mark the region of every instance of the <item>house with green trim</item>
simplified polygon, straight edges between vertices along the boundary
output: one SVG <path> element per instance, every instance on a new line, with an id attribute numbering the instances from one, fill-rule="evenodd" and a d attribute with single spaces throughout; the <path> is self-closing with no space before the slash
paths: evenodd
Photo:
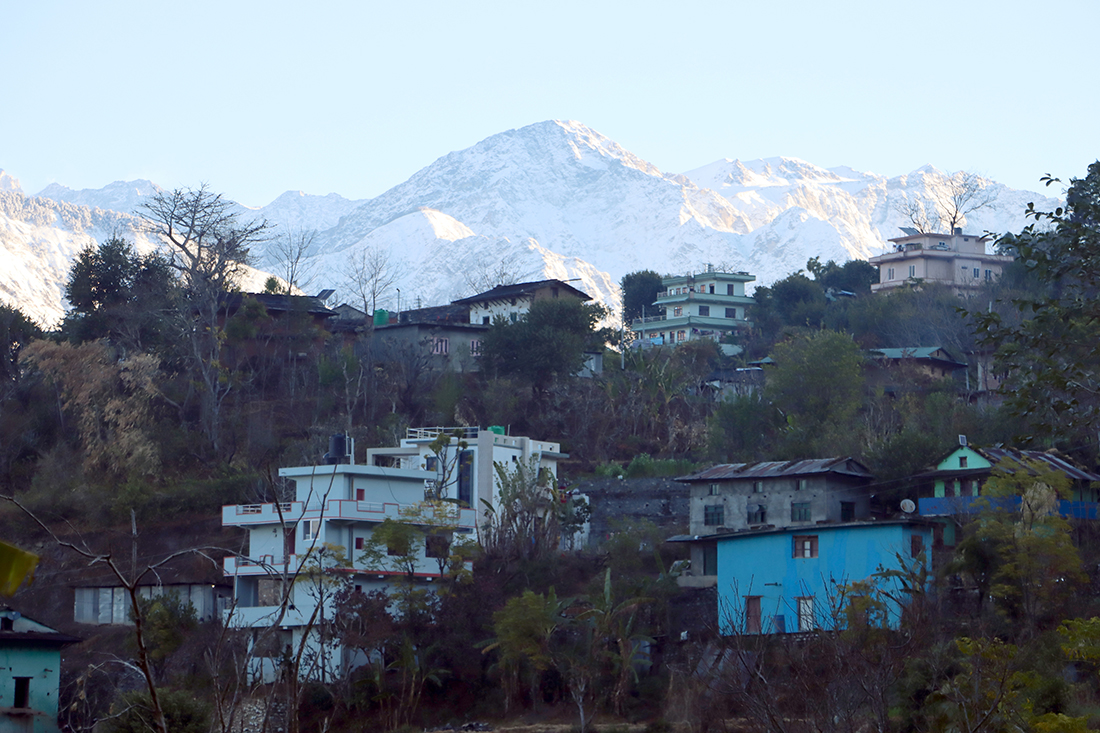
<path id="1" fill-rule="evenodd" d="M 54 733 L 58 731 L 58 707 L 60 658 L 61 647 L 79 641 L 33 620 L 6 606 L 0 606 L 0 731 L 16 733 Z"/>
<path id="2" fill-rule="evenodd" d="M 1009 448 L 979 448 L 961 445 L 938 464 L 935 469 L 917 476 L 931 485 L 932 496 L 918 499 L 918 507 L 920 516 L 954 518 L 955 522 L 945 522 L 942 542 L 949 546 L 955 543 L 955 527 L 968 516 L 981 510 L 987 504 L 976 501 L 981 497 L 982 486 L 992 474 L 997 464 L 1003 461 L 1021 466 L 1033 461 L 1063 475 L 1070 481 L 1072 492 L 1070 499 L 1059 501 L 1059 513 L 1064 516 L 1082 519 L 1097 519 L 1100 505 L 1100 474 L 1082 469 L 1057 453 Z"/>

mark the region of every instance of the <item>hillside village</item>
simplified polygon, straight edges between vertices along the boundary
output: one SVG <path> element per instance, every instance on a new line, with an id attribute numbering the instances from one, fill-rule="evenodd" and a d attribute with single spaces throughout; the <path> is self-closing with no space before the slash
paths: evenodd
<path id="1" fill-rule="evenodd" d="M 1100 162 L 1071 185 L 1065 212 L 1031 212 L 1038 226 L 995 240 L 963 229 L 900 231 L 891 251 L 865 261 L 819 262 L 746 295 L 755 274 L 714 266 L 668 274 L 640 268 L 622 279 L 622 314 L 610 314 L 572 281 L 506 281 L 443 305 L 371 312 L 330 289 L 309 297 L 273 277 L 262 294 L 235 289 L 234 270 L 260 228 L 208 203 L 204 190 L 166 193 L 146 214 L 168 241 L 170 256 L 142 255 L 118 238 L 81 253 L 65 292 L 73 308 L 58 331 L 46 333 L 14 306 L 0 306 L 5 343 L 0 398 L 0 482 L 11 585 L 0 636 L 13 684 L 0 682 L 0 718 L 14 730 L 309 731 L 416 728 L 501 720 L 559 721 L 583 731 L 625 725 L 688 730 L 1085 730 L 1100 727 L 1100 576 L 1100 447 L 1097 443 L 1095 249 L 1100 239 Z M 189 206 L 214 217 L 189 231 L 173 216 Z"/>

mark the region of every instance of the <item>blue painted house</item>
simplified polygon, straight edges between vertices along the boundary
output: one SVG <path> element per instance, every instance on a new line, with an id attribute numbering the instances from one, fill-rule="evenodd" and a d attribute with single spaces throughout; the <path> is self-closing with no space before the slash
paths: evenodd
<path id="1" fill-rule="evenodd" d="M 708 541 L 717 543 L 717 589 L 719 601 L 719 622 L 722 633 L 796 633 L 834 625 L 831 609 L 839 586 L 868 578 L 881 569 L 902 569 L 902 563 L 915 562 L 932 544 L 932 524 L 919 519 L 903 518 L 822 524 L 746 531 L 707 537 Z M 893 626 L 900 617 L 900 608 L 888 610 L 888 622 Z M 695 536 L 679 536 L 669 541 L 697 542 Z"/>

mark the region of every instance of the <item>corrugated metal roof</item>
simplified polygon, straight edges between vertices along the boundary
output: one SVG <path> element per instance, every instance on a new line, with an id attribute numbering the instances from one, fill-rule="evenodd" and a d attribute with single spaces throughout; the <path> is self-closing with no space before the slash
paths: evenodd
<path id="1" fill-rule="evenodd" d="M 836 473 L 860 477 L 872 478 L 870 471 L 858 461 L 849 457 L 812 459 L 784 462 L 779 461 L 729 464 L 719 464 L 692 475 L 677 478 L 676 481 L 709 481 L 733 479 L 764 478 L 829 473 Z"/>
<path id="2" fill-rule="evenodd" d="M 1075 480 L 1094 481 L 1100 481 L 1100 475 L 1080 468 L 1058 455 L 1040 451 L 1025 450 L 1006 448 L 970 448 L 994 464 L 1006 459 L 1020 462 L 1028 460 L 1041 462 Z"/>
<path id="3" fill-rule="evenodd" d="M 965 363 L 960 361 L 946 349 L 936 346 L 928 347 L 882 348 L 869 350 L 868 354 L 873 358 L 878 358 L 888 360 L 898 360 L 913 359 L 939 361 L 965 367 Z"/>

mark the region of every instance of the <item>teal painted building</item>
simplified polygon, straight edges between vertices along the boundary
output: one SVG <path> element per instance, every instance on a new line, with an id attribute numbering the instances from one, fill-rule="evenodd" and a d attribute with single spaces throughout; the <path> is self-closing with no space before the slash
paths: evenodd
<path id="1" fill-rule="evenodd" d="M 58 708 L 60 653 L 61 646 L 79 641 L 25 617 L 10 608 L 0 607 L 0 733 L 54 733 L 58 731 Z"/>
<path id="2" fill-rule="evenodd" d="M 717 543 L 717 566 L 720 628 L 723 634 L 744 633 L 795 633 L 834 626 L 832 607 L 839 585 L 867 579 L 881 569 L 902 569 L 902 563 L 914 562 L 932 546 L 932 525 L 916 518 L 866 521 L 747 531 L 706 538 Z M 900 609 L 894 608 L 888 612 L 888 622 L 894 626 L 900 617 Z M 694 541 L 693 537 L 683 537 L 675 540 Z"/>
<path id="3" fill-rule="evenodd" d="M 1054 453 L 1006 448 L 980 448 L 960 446 L 938 464 L 935 469 L 918 477 L 931 484 L 931 495 L 918 499 L 920 516 L 943 518 L 943 544 L 953 546 L 957 539 L 956 524 L 964 524 L 967 517 L 981 510 L 986 504 L 975 502 L 981 495 L 982 486 L 991 475 L 998 463 L 1015 470 L 1029 462 L 1035 462 L 1050 470 L 1063 474 L 1070 482 L 1072 492 L 1069 499 L 1059 501 L 1059 512 L 1062 516 L 1083 519 L 1097 519 L 1100 506 L 1100 474 L 1085 470 Z"/>

